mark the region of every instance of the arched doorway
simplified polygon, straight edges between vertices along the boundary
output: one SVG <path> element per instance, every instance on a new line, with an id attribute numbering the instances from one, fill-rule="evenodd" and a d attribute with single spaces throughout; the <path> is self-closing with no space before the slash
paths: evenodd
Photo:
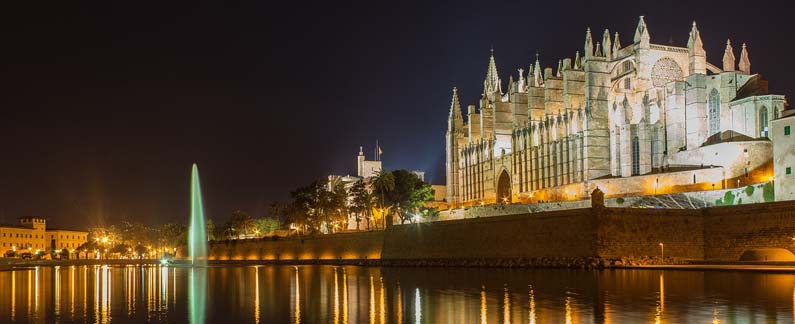
<path id="1" fill-rule="evenodd" d="M 500 175 L 498 179 L 497 188 L 497 203 L 511 202 L 512 198 L 511 191 L 511 182 L 510 177 L 507 171 L 503 170 Z"/>

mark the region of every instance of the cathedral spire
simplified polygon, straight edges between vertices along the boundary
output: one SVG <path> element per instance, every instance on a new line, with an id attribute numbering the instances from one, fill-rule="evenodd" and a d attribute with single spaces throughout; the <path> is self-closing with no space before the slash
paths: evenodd
<path id="1" fill-rule="evenodd" d="M 519 77 L 518 86 L 518 92 L 520 93 L 524 93 L 526 87 L 524 73 L 524 69 L 522 68 L 518 68 Z"/>
<path id="2" fill-rule="evenodd" d="M 706 74 L 706 53 L 703 47 L 703 43 L 695 21 L 693 22 L 687 45 L 689 56 L 689 74 Z"/>
<path id="3" fill-rule="evenodd" d="M 638 25 L 637 25 L 634 37 L 634 43 L 639 44 L 641 48 L 648 48 L 649 46 L 650 37 L 648 29 L 644 19 L 644 16 L 640 16 Z"/>
<path id="4" fill-rule="evenodd" d="M 562 69 L 563 67 L 562 60 L 559 60 L 557 68 L 556 77 L 561 77 L 562 75 Z"/>
<path id="5" fill-rule="evenodd" d="M 612 46 L 612 54 L 613 52 L 614 56 L 618 56 L 618 52 L 621 48 L 621 46 L 619 38 L 619 34 L 620 33 L 616 32 L 614 38 L 614 40 Z"/>
<path id="6" fill-rule="evenodd" d="M 725 50 L 723 58 L 723 70 L 726 71 L 734 71 L 735 69 L 735 57 L 733 53 L 733 48 L 732 48 L 730 39 L 727 39 L 726 47 Z"/>
<path id="7" fill-rule="evenodd" d="M 596 51 L 594 55 L 594 56 L 599 57 L 603 57 L 604 55 L 602 51 L 602 47 L 600 43 L 600 42 L 597 41 L 596 46 Z"/>
<path id="8" fill-rule="evenodd" d="M 741 57 L 740 58 L 739 67 L 740 71 L 741 71 L 746 74 L 751 74 L 750 71 L 750 66 L 751 66 L 747 50 L 746 45 L 744 42 L 742 45 Z"/>
<path id="9" fill-rule="evenodd" d="M 536 53 L 536 60 L 534 64 L 533 71 L 534 86 L 539 88 L 542 84 L 542 74 L 541 76 L 542 71 L 540 66 L 539 55 L 540 54 Z"/>
<path id="10" fill-rule="evenodd" d="M 576 51 L 574 62 L 574 69 L 576 70 L 581 69 L 581 61 L 580 52 L 578 51 Z"/>
<path id="11" fill-rule="evenodd" d="M 612 59 L 613 55 L 612 54 L 612 46 L 610 38 L 610 34 L 608 29 L 605 29 L 603 34 L 602 47 L 602 51 L 607 59 Z"/>
<path id="12" fill-rule="evenodd" d="M 589 26 L 586 30 L 586 34 L 584 48 L 584 56 L 586 60 L 592 56 L 593 54 L 593 41 L 592 39 L 590 27 Z"/>
<path id="13" fill-rule="evenodd" d="M 501 94 L 501 87 L 494 56 L 494 51 L 492 47 L 486 77 L 484 81 L 484 95 L 493 93 L 499 91 Z"/>
<path id="14" fill-rule="evenodd" d="M 463 129 L 463 119 L 458 95 L 456 87 L 453 87 L 452 93 L 452 97 L 449 116 L 450 128 L 457 130 Z"/>

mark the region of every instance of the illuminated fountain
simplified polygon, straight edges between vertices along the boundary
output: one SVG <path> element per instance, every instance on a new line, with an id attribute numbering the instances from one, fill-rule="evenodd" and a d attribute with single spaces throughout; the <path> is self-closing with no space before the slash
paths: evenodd
<path id="1" fill-rule="evenodd" d="M 204 267 L 207 263 L 207 238 L 200 183 L 197 165 L 194 163 L 192 167 L 191 188 L 191 214 L 190 227 L 188 241 L 188 247 L 192 266 L 197 266 Z"/>
<path id="2" fill-rule="evenodd" d="M 189 277 L 189 318 L 191 323 L 196 324 L 201 324 L 205 323 L 205 314 L 207 287 L 207 275 L 206 271 L 207 259 L 207 251 L 208 245 L 200 184 L 197 165 L 194 163 L 192 167 L 191 188 L 191 216 L 188 243 L 188 248 L 191 260 L 191 267 Z"/>

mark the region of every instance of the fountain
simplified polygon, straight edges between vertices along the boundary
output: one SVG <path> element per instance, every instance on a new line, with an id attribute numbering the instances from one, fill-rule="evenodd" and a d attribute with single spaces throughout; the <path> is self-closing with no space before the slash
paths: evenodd
<path id="1" fill-rule="evenodd" d="M 191 216 L 188 243 L 188 247 L 192 266 L 197 267 L 203 267 L 207 265 L 207 238 L 200 183 L 197 165 L 194 163 L 192 167 L 191 188 Z"/>
<path id="2" fill-rule="evenodd" d="M 196 324 L 205 324 L 205 314 L 207 287 L 207 275 L 206 271 L 207 259 L 207 251 L 208 245 L 200 183 L 197 165 L 194 163 L 192 167 L 191 186 L 191 216 L 188 243 L 188 248 L 191 260 L 191 267 L 189 277 L 189 318 L 191 323 Z"/>

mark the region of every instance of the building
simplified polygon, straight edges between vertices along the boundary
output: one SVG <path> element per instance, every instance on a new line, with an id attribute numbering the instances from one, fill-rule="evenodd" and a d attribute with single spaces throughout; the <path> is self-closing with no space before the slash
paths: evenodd
<path id="1" fill-rule="evenodd" d="M 773 150 L 774 154 L 774 188 L 775 198 L 777 201 L 790 200 L 795 200 L 795 174 L 792 173 L 795 166 L 795 140 L 793 140 L 793 130 L 795 130 L 795 109 L 784 110 L 784 112 L 781 117 L 772 121 L 771 134 L 773 140 L 774 146 Z"/>
<path id="2" fill-rule="evenodd" d="M 772 148 L 768 124 L 782 114 L 786 104 L 785 96 L 768 94 L 766 81 L 752 71 L 746 44 L 742 44 L 738 67 L 731 42 L 727 41 L 720 67 L 709 63 L 696 22 L 691 25 L 688 44 L 684 47 L 651 43 L 651 32 L 641 15 L 631 43 L 623 47 L 618 33 L 612 35 L 607 29 L 597 41 L 587 28 L 583 48 L 571 58 L 557 60 L 557 69 L 542 68 L 538 54 L 526 72 L 519 68 L 517 77 L 510 76 L 506 87 L 498 73 L 493 50 L 489 61 L 481 99 L 462 113 L 457 89 L 453 88 L 446 138 L 446 199 L 452 206 L 493 202 L 585 199 L 597 186 L 609 196 L 654 194 L 727 188 L 765 182 L 772 176 Z"/>
<path id="3" fill-rule="evenodd" d="M 31 252 L 61 250 L 66 249 L 73 253 L 76 248 L 87 241 L 88 232 L 67 230 L 50 229 L 46 229 L 46 219 L 39 217 L 23 217 L 19 219 L 20 225 L 0 225 L 0 247 L 3 254 L 7 254 L 9 251 L 13 252 L 26 250 Z"/>

